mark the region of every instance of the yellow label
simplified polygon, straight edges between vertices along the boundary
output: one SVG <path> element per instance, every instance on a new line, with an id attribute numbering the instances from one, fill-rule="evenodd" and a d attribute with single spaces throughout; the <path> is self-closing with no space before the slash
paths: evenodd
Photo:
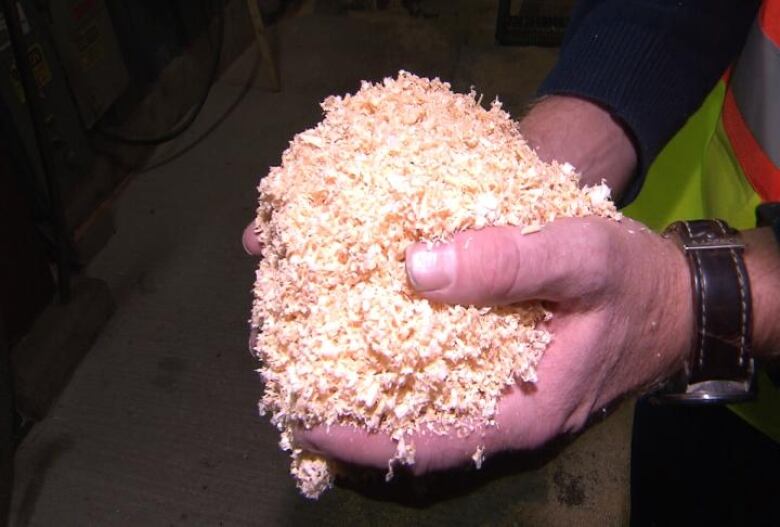
<path id="1" fill-rule="evenodd" d="M 52 77 L 51 71 L 43 53 L 42 47 L 38 44 L 35 44 L 29 48 L 28 55 L 30 61 L 37 86 L 39 90 L 43 88 L 51 81 Z"/>
<path id="2" fill-rule="evenodd" d="M 28 55 L 38 90 L 42 90 L 52 80 L 52 74 L 41 47 L 39 44 L 33 44 L 28 50 Z M 26 102 L 24 91 L 20 78 L 16 63 L 12 61 L 9 74 L 14 91 L 18 100 L 23 104 Z"/>

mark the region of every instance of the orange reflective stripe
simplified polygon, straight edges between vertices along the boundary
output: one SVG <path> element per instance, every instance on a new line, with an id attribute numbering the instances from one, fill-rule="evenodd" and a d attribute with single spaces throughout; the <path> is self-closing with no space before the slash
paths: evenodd
<path id="1" fill-rule="evenodd" d="M 775 45 L 780 46 L 780 1 L 776 0 L 765 0 L 760 8 L 759 17 L 759 24 L 765 35 L 775 43 Z"/>
<path id="2" fill-rule="evenodd" d="M 737 106 L 732 90 L 728 89 L 725 97 L 722 115 L 723 123 L 735 154 L 742 168 L 745 175 L 761 198 L 766 201 L 780 201 L 780 169 L 777 168 L 763 151 L 745 122 Z"/>

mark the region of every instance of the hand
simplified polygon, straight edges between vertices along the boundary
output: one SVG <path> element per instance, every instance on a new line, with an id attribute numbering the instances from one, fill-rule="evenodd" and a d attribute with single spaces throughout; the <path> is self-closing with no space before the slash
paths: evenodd
<path id="1" fill-rule="evenodd" d="M 554 337 L 538 367 L 538 383 L 513 386 L 500 400 L 496 426 L 477 431 L 465 438 L 424 434 L 412 438 L 416 447 L 416 460 L 411 469 L 417 473 L 446 468 L 468 462 L 478 445 L 484 445 L 487 455 L 500 451 L 536 448 L 558 435 L 580 431 L 590 415 L 625 395 L 653 385 L 677 371 L 692 345 L 694 327 L 690 281 L 687 263 L 674 243 L 654 234 L 640 224 L 624 218 L 620 223 L 600 218 L 558 219 L 536 234 L 522 235 L 517 228 L 502 227 L 459 233 L 452 243 L 434 248 L 437 258 L 418 256 L 429 249 L 417 244 L 407 251 L 406 267 L 410 283 L 421 295 L 439 302 L 482 305 L 503 305 L 533 299 L 545 300 L 554 315 L 548 326 Z M 370 434 L 348 427 L 301 431 L 296 438 L 304 448 L 344 461 L 385 468 L 396 447 L 384 434 Z"/>
<path id="2" fill-rule="evenodd" d="M 521 133 L 543 161 L 549 162 L 553 160 L 569 163 L 575 167 L 583 185 L 593 185 L 606 181 L 616 199 L 621 197 L 629 184 L 637 168 L 638 156 L 627 128 L 613 117 L 608 110 L 595 103 L 577 97 L 556 95 L 547 97 L 535 103 L 519 124 Z"/>

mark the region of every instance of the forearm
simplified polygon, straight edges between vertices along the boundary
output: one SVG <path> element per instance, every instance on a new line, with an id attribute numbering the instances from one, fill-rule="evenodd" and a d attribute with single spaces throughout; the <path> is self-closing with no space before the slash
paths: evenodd
<path id="1" fill-rule="evenodd" d="M 568 95 L 595 102 L 618 118 L 630 131 L 636 147 L 637 163 L 629 184 L 618 192 L 618 184 L 612 184 L 621 205 L 629 204 L 640 191 L 644 175 L 661 149 L 695 111 L 740 51 L 759 4 L 758 0 L 579 0 L 557 62 L 538 90 L 539 96 Z"/>
<path id="2" fill-rule="evenodd" d="M 635 172 L 637 164 L 637 153 L 630 136 L 623 126 L 604 109 L 596 104 L 580 98 L 565 96 L 551 96 L 538 101 L 520 122 L 521 133 L 544 161 L 569 162 L 581 176 L 582 185 L 593 185 L 605 180 L 612 190 L 613 198 L 618 199 L 628 185 Z"/>
<path id="3" fill-rule="evenodd" d="M 754 325 L 753 330 L 754 353 L 755 357 L 768 362 L 775 362 L 780 360 L 780 249 L 770 228 L 760 228 L 742 232 L 746 245 L 745 261 L 750 279 L 753 302 Z"/>

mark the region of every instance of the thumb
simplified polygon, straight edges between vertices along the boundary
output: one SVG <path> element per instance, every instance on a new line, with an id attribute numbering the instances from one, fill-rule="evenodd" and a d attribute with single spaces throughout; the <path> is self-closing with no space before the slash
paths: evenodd
<path id="1" fill-rule="evenodd" d="M 544 300 L 557 301 L 579 298 L 593 291 L 607 272 L 608 235 L 600 221 L 593 219 L 566 219 L 552 222 L 539 232 L 523 235 L 518 227 L 491 227 L 476 231 L 466 231 L 456 234 L 453 241 L 432 246 L 420 243 L 409 246 L 406 255 L 406 269 L 409 282 L 415 290 L 428 299 L 449 304 L 476 305 L 503 305 L 529 300 Z"/>

